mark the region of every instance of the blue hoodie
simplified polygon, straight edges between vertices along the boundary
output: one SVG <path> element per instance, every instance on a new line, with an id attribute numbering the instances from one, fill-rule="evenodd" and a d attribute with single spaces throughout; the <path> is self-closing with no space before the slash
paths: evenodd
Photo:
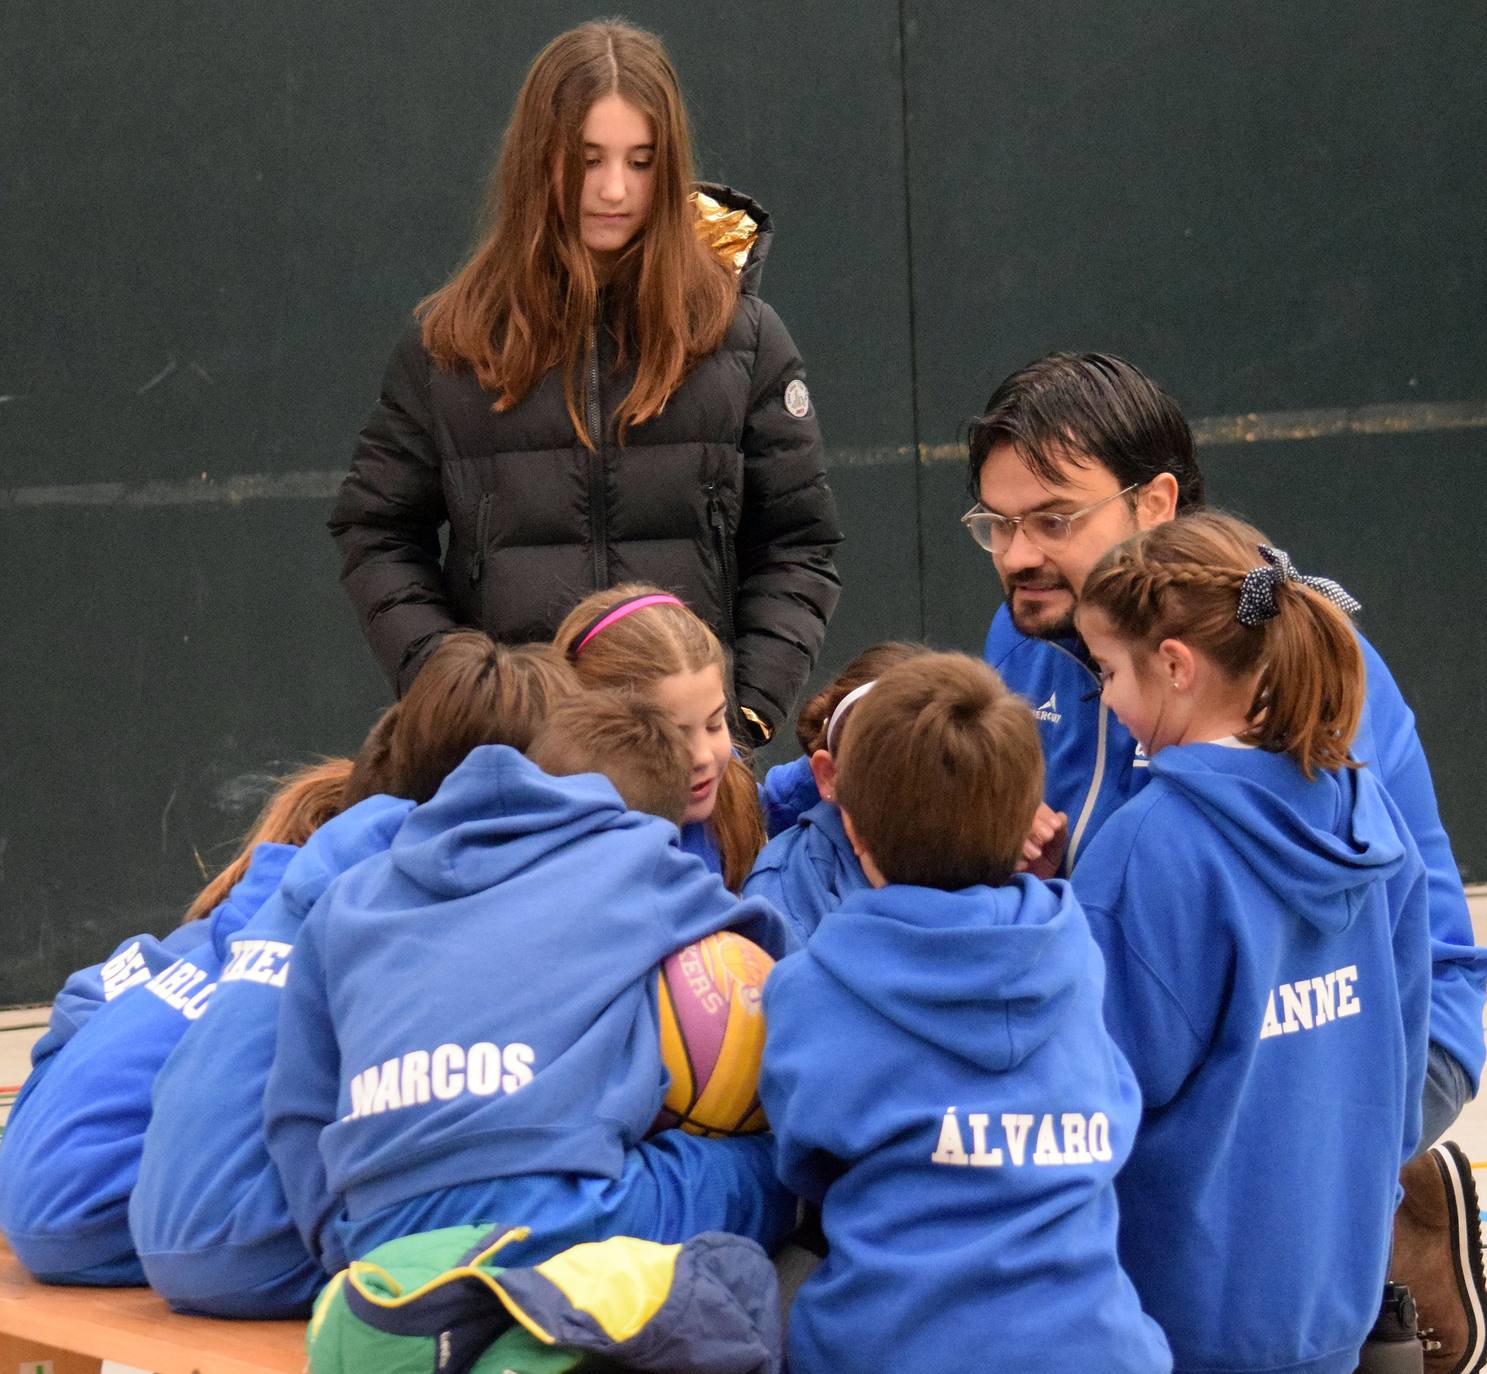
<path id="1" fill-rule="evenodd" d="M 1132 1075 L 1101 1022 L 1102 963 L 1079 905 L 1063 882 L 1043 883 L 1020 874 L 1005 886 L 954 892 L 896 885 L 857 892 L 824 919 L 806 949 L 779 963 L 765 987 L 767 1038 L 760 1095 L 777 1137 L 781 1178 L 808 1200 L 820 1202 L 829 1255 L 800 1289 L 790 1315 L 788 1353 L 792 1374 L 876 1374 L 882 1370 L 1087 1369 L 1109 1374 L 1158 1374 L 1171 1368 L 1166 1346 L 1117 1261 L 1115 1175 L 1130 1151 L 1141 1104 Z"/>
<path id="2" fill-rule="evenodd" d="M 807 942 L 825 915 L 851 894 L 869 885 L 845 832 L 840 811 L 832 801 L 818 801 L 791 826 L 775 836 L 762 850 L 743 888 L 744 895 L 764 898 L 780 910 L 789 922 L 797 947 Z"/>
<path id="3" fill-rule="evenodd" d="M 1420 1128 L 1430 970 L 1427 875 L 1397 809 L 1368 770 L 1321 773 L 1309 784 L 1287 755 L 1201 743 L 1164 749 L 1151 762 L 1147 787 L 1108 822 L 1081 860 L 1073 881 L 1106 958 L 1106 1020 L 1140 1082 L 1145 1109 L 1133 1156 L 1119 1178 L 1122 1259 L 1148 1310 L 1166 1329 L 1179 1370 L 1277 1371 L 1300 1374 L 1350 1374 L 1378 1309 L 1389 1249 L 1399 1167 L 1414 1149 Z"/>
<path id="4" fill-rule="evenodd" d="M 532 1175 L 618 1178 L 656 1116 L 664 1092 L 653 971 L 667 954 L 718 929 L 734 928 L 776 955 L 786 940 L 782 919 L 763 902 L 739 902 L 702 863 L 681 851 L 673 824 L 626 809 L 611 784 L 596 773 L 554 780 L 506 746 L 482 746 L 450 774 L 434 798 L 410 814 L 387 854 L 363 865 L 335 885 L 304 926 L 284 995 L 279 1042 L 297 1049 L 276 1059 L 266 1094 L 268 1145 L 284 1174 L 291 1210 L 305 1235 L 320 1244 L 331 1216 L 318 1197 L 298 1194 L 290 1175 L 319 1149 L 331 1192 L 352 1221 L 436 1192 L 479 1181 Z"/>
<path id="5" fill-rule="evenodd" d="M 199 1020 L 213 996 L 228 941 L 274 892 L 296 848 L 279 844 L 257 845 L 245 874 L 208 918 L 185 925 L 161 942 L 145 935 L 126 942 L 109 962 L 72 976 L 66 987 L 79 994 L 62 1018 L 82 1023 L 52 1044 L 38 1043 L 39 1059 L 0 1145 L 0 1222 L 19 1260 L 38 1277 L 59 1283 L 138 1284 L 145 1282 L 129 1232 L 127 1207 L 137 1177 L 155 1078 L 180 1039 Z M 80 1017 L 93 986 L 103 998 Z"/>
<path id="6" fill-rule="evenodd" d="M 767 836 L 773 838 L 795 824 L 803 814 L 821 801 L 808 755 L 803 755 L 789 763 L 771 767 L 759 789 L 760 804 L 764 815 Z"/>
<path id="7" fill-rule="evenodd" d="M 1427 868 L 1433 950 L 1430 1038 L 1457 1059 L 1477 1091 L 1484 1059 L 1483 1016 L 1487 985 L 1487 950 L 1476 947 L 1460 875 L 1438 812 L 1430 771 L 1409 709 L 1377 651 L 1359 635 L 1367 673 L 1367 696 L 1352 756 L 1368 764 L 1398 808 Z M 1146 761 L 1130 734 L 1097 698 L 1097 683 L 1079 639 L 1048 641 L 1026 637 L 1015 628 L 1005 603 L 997 612 L 987 636 L 985 658 L 1036 710 L 1045 754 L 1047 803 L 1069 815 L 1070 843 L 1063 871 L 1071 873 L 1101 824 L 1146 781 Z"/>
<path id="8" fill-rule="evenodd" d="M 275 1051 L 279 1001 L 296 937 L 311 906 L 337 876 L 369 856 L 384 851 L 413 803 L 375 795 L 323 824 L 288 866 L 277 892 L 235 936 L 209 1015 L 192 1026 L 159 1076 L 129 1219 L 148 1281 L 175 1309 L 231 1317 L 289 1316 L 303 1313 L 326 1276 L 305 1248 L 288 1213 L 284 1191 L 264 1144 L 262 1096 Z"/>

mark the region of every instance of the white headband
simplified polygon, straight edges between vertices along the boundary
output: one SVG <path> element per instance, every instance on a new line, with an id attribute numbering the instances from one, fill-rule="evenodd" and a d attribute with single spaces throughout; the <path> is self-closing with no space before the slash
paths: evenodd
<path id="1" fill-rule="evenodd" d="M 854 689 L 841 699 L 829 719 L 826 732 L 826 748 L 828 753 L 834 753 L 835 736 L 850 706 L 870 691 L 875 684 L 875 680 L 871 680 Z"/>

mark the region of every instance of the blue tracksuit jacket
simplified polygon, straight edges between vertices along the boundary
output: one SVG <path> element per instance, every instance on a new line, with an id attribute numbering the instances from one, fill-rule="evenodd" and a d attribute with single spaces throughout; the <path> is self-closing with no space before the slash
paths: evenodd
<path id="1" fill-rule="evenodd" d="M 834 910 L 849 895 L 869 885 L 844 830 L 840 811 L 832 801 L 818 801 L 793 824 L 775 836 L 760 853 L 742 891 L 744 895 L 764 898 L 781 911 L 790 925 L 796 948 L 808 940 L 828 911 Z"/>
<path id="2" fill-rule="evenodd" d="M 190 1027 L 159 1076 L 129 1218 L 147 1280 L 177 1310 L 232 1317 L 290 1316 L 303 1313 L 326 1276 L 305 1248 L 288 1213 L 282 1185 L 264 1144 L 262 1095 L 274 1054 L 280 996 L 295 941 L 309 909 L 334 878 L 369 856 L 384 850 L 413 803 L 374 795 L 320 826 L 288 866 L 276 893 L 233 938 L 210 1014 Z M 295 1165 L 311 1176 L 319 1176 L 312 1159 Z"/>
<path id="3" fill-rule="evenodd" d="M 1457 1059 L 1477 1089 L 1484 1060 L 1483 1016 L 1487 975 L 1487 950 L 1476 947 L 1460 875 L 1439 815 L 1429 770 L 1411 712 L 1379 654 L 1360 636 L 1367 672 L 1367 697 L 1352 756 L 1368 764 L 1397 806 L 1428 870 L 1433 956 L 1430 1038 Z M 1086 847 L 1116 808 L 1142 788 L 1147 764 L 1129 733 L 1095 695 L 1098 684 L 1078 639 L 1051 641 L 1028 638 L 1016 630 L 1005 603 L 996 614 L 986 640 L 985 659 L 1036 709 L 1047 767 L 1045 794 L 1048 805 L 1069 815 L 1070 841 L 1064 871 L 1073 873 Z"/>
<path id="4" fill-rule="evenodd" d="M 144 935 L 125 942 L 108 962 L 72 975 L 58 999 L 48 1035 L 36 1046 L 33 1072 L 8 1124 L 0 1148 L 0 1222 L 17 1256 L 36 1276 L 56 1283 L 137 1284 L 145 1282 L 128 1226 L 128 1202 L 137 1177 L 156 1076 L 183 1035 L 201 1018 L 214 994 L 229 940 L 273 893 L 296 850 L 283 844 L 262 844 L 255 849 L 247 872 L 210 916 L 179 928 L 163 941 Z"/>
<path id="5" fill-rule="evenodd" d="M 773 1228 L 782 1203 L 770 1197 L 768 1141 L 683 1141 L 675 1148 L 642 1142 L 660 1107 L 665 1082 L 659 1047 L 654 970 L 667 954 L 716 930 L 733 927 L 777 955 L 786 940 L 782 920 L 766 903 L 740 902 L 695 858 L 682 852 L 674 825 L 626 809 L 609 782 L 595 773 L 553 780 L 509 747 L 478 747 L 406 821 L 389 850 L 336 882 L 304 926 L 284 992 L 280 1046 L 266 1094 L 268 1144 L 285 1177 L 291 1209 L 308 1238 L 343 1229 L 353 1257 L 397 1232 L 436 1226 L 507 1216 L 534 1228 L 528 1254 L 577 1229 L 623 1223 L 633 1235 L 680 1242 L 684 1234 L 659 1234 L 675 1217 L 638 1215 L 610 1185 L 635 1183 L 675 1202 L 680 1226 L 694 1220 L 689 1195 L 718 1191 L 708 1172 L 726 1177 L 721 1205 Z M 318 1153 L 345 1215 L 335 1219 L 294 1184 L 297 1162 Z M 659 1149 L 668 1155 L 663 1166 L 636 1163 Z"/>
<path id="6" fill-rule="evenodd" d="M 1083 913 L 1064 882 L 1043 883 L 1020 874 L 1002 888 L 977 887 L 954 893 L 899 885 L 858 891 L 825 917 L 807 947 L 778 964 L 766 986 L 767 1041 L 760 1095 L 777 1137 L 780 1177 L 808 1200 L 820 1202 L 829 1254 L 798 1292 L 789 1321 L 788 1354 L 791 1374 L 877 1374 L 886 1370 L 1098 1370 L 1105 1374 L 1158 1374 L 1171 1368 L 1166 1344 L 1118 1263 L 1115 1174 L 1130 1152 L 1141 1103 L 1132 1075 L 1100 1018 L 1103 966 Z"/>
<path id="7" fill-rule="evenodd" d="M 1110 819 L 1083 855 L 1072 881 L 1106 957 L 1105 1019 L 1139 1079 L 1145 1108 L 1134 1151 L 1119 1179 L 1122 1257 L 1147 1309 L 1167 1331 L 1178 1370 L 1350 1374 L 1379 1308 L 1401 1164 L 1414 1150 L 1420 1127 L 1431 972 L 1427 874 L 1398 811 L 1368 770 L 1345 770 L 1308 782 L 1287 755 L 1203 743 L 1164 749 L 1151 760 L 1147 786 Z"/>

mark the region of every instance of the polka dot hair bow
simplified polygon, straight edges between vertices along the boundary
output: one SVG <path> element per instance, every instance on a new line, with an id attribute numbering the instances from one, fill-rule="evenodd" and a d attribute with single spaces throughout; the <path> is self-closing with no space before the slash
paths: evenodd
<path id="1" fill-rule="evenodd" d="M 1286 552 L 1261 543 L 1257 549 L 1268 565 L 1250 570 L 1245 576 L 1241 587 L 1236 619 L 1246 627 L 1255 627 L 1275 617 L 1278 611 L 1274 593 L 1277 586 L 1288 581 L 1297 582 L 1318 592 L 1351 617 L 1361 610 L 1361 604 L 1332 579 L 1299 575 Z"/>

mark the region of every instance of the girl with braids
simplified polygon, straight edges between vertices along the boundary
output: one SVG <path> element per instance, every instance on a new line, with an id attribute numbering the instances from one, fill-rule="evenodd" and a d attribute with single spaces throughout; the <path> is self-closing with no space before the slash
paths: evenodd
<path id="1" fill-rule="evenodd" d="M 306 916 L 328 887 L 350 869 L 385 851 L 416 804 L 427 802 L 473 749 L 490 743 L 525 748 L 553 705 L 579 691 L 571 672 L 547 645 L 505 648 L 477 631 L 463 631 L 446 637 L 407 696 L 374 726 L 359 756 L 345 799 L 364 798 L 321 827 L 288 866 L 278 890 L 233 939 L 209 1016 L 192 1024 L 160 1073 L 128 1218 L 148 1282 L 178 1310 L 235 1318 L 301 1315 L 341 1256 L 321 1253 L 313 1233 L 302 1238 L 294 1219 L 326 1208 L 323 1168 L 313 1148 L 276 1169 L 265 1143 L 264 1092 L 276 1052 L 282 991 Z"/>
<path id="2" fill-rule="evenodd" d="M 1371 773 L 1348 756 L 1364 700 L 1364 661 L 1347 615 L 1359 607 L 1335 582 L 1301 575 L 1252 528 L 1225 516 L 1200 513 L 1149 529 L 1111 550 L 1088 574 L 1075 615 L 1101 677 L 1103 698 L 1149 755 L 1149 783 L 1104 825 L 1071 880 L 1106 959 L 1105 1019 L 1140 1083 L 1144 1111 L 1133 1154 L 1118 1178 L 1121 1260 L 1172 1345 L 1176 1368 L 1350 1373 L 1380 1308 L 1400 1165 L 1412 1155 L 1420 1129 L 1429 999 L 1430 947 L 1424 866 L 1395 805 Z"/>
<path id="3" fill-rule="evenodd" d="M 265 806 L 238 854 L 193 900 L 180 927 L 161 940 L 146 933 L 125 940 L 106 962 L 73 973 L 54 1001 L 48 1031 L 33 1049 L 32 1069 L 7 1124 L 0 1156 L 0 1222 L 17 1256 L 35 1276 L 50 1282 L 101 1285 L 141 1284 L 145 1281 L 127 1223 L 128 1200 L 135 1183 L 156 1074 L 186 1031 L 205 1011 L 232 940 L 277 888 L 292 858 L 320 826 L 338 813 L 354 764 L 344 757 L 311 765 L 286 777 Z"/>
<path id="4" fill-rule="evenodd" d="M 784 719 L 809 672 L 840 590 L 831 559 L 840 535 L 802 361 L 784 325 L 757 292 L 772 233 L 769 215 L 746 195 L 695 182 L 688 122 L 677 75 L 658 37 L 619 21 L 594 21 L 560 34 L 536 57 L 520 89 L 491 182 L 482 235 L 467 263 L 416 309 L 417 321 L 396 348 L 330 522 L 343 556 L 342 579 L 385 674 L 403 692 L 440 636 L 460 625 L 477 625 L 502 642 L 547 640 L 572 602 L 622 582 L 657 582 L 675 593 L 713 629 L 729 650 L 740 723 L 758 744 Z M 439 529 L 449 525 L 441 563 Z"/>
<path id="5" fill-rule="evenodd" d="M 727 658 L 718 637 L 677 598 L 651 585 L 627 584 L 587 596 L 564 617 L 554 637 L 554 647 L 571 662 L 583 686 L 633 691 L 660 706 L 685 737 L 691 758 L 691 788 L 681 828 L 683 848 L 701 857 L 737 893 L 765 840 L 755 780 L 749 766 L 735 755 L 728 727 Z"/>

